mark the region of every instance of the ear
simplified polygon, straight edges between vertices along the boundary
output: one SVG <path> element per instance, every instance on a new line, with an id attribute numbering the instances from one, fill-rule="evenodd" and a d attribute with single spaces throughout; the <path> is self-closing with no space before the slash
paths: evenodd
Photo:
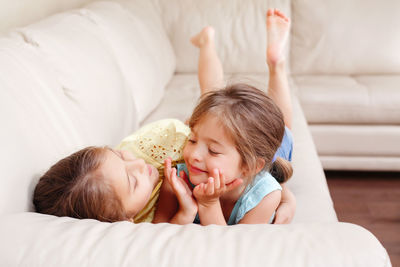
<path id="1" fill-rule="evenodd" d="M 265 164 L 265 160 L 261 158 L 257 158 L 256 165 L 256 171 L 255 169 L 254 175 L 258 173 L 264 168 Z M 243 166 L 244 172 L 243 170 L 243 175 L 245 176 L 252 175 L 250 174 L 254 172 L 251 172 L 248 166 Z"/>
<path id="2" fill-rule="evenodd" d="M 264 168 L 265 164 L 265 160 L 261 158 L 257 158 L 256 165 L 256 173 L 258 173 Z"/>

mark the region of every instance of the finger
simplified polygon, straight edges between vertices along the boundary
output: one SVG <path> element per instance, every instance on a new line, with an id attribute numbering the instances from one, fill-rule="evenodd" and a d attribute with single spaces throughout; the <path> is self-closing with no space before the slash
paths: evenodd
<path id="1" fill-rule="evenodd" d="M 207 195 L 211 195 L 214 194 L 214 179 L 213 177 L 209 177 L 206 185 L 206 193 Z"/>
<path id="2" fill-rule="evenodd" d="M 173 168 L 170 173 L 170 175 L 169 179 L 172 183 L 174 187 L 175 188 L 177 184 L 176 169 L 177 168 Z"/>
<path id="3" fill-rule="evenodd" d="M 171 158 L 167 157 L 169 158 L 165 159 L 164 164 L 164 175 L 165 177 L 169 177 L 171 170 Z"/>
<path id="4" fill-rule="evenodd" d="M 239 178 L 234 179 L 231 183 L 230 183 L 226 185 L 226 189 L 227 191 L 231 191 L 239 186 L 243 183 L 243 180 Z"/>
<path id="5" fill-rule="evenodd" d="M 220 174 L 217 168 L 216 170 L 215 168 L 214 173 L 214 187 L 217 191 L 220 187 Z"/>
<path id="6" fill-rule="evenodd" d="M 221 171 L 220 174 L 220 188 L 224 188 L 226 186 L 225 183 L 225 176 Z"/>
<path id="7" fill-rule="evenodd" d="M 199 184 L 196 186 L 195 187 L 193 190 L 193 192 L 196 196 L 197 195 L 201 193 L 202 182 L 201 184 Z"/>
<path id="8" fill-rule="evenodd" d="M 180 177 L 177 177 L 177 179 L 182 185 L 185 189 L 188 194 L 191 195 L 192 195 L 192 192 L 189 187 L 185 180 Z"/>

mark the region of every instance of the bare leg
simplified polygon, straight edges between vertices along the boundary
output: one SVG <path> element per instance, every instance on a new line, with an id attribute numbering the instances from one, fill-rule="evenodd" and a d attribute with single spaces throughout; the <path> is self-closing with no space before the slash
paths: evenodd
<path id="1" fill-rule="evenodd" d="M 292 122 L 292 108 L 290 91 L 285 66 L 284 50 L 288 37 L 290 26 L 290 21 L 283 13 L 276 9 L 269 9 L 267 12 L 267 62 L 269 69 L 269 75 L 268 94 L 280 108 L 284 116 L 285 125 L 289 128 L 291 128 Z"/>
<path id="2" fill-rule="evenodd" d="M 215 30 L 210 26 L 206 26 L 208 27 L 203 28 L 201 32 L 191 38 L 191 41 L 194 46 L 198 47 L 200 51 L 198 65 L 198 76 L 201 92 L 202 95 L 207 92 L 214 90 L 219 89 L 225 86 L 223 74 L 223 68 L 220 60 L 216 52 L 215 47 L 214 38 Z"/>

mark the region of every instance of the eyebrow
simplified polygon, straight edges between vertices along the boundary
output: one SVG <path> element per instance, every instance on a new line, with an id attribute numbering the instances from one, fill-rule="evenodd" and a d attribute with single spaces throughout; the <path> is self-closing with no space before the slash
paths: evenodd
<path id="1" fill-rule="evenodd" d="M 223 144 L 216 140 L 212 138 L 208 137 L 204 138 L 206 141 L 217 144 L 218 145 L 223 146 Z M 195 136 L 197 136 L 196 132 L 193 130 L 192 129 L 192 134 Z"/>
<path id="2" fill-rule="evenodd" d="M 125 169 L 126 176 L 128 183 L 129 187 L 128 188 L 128 194 L 131 190 L 132 192 L 132 188 L 128 173 L 126 169 L 125 167 Z M 114 149 L 110 148 L 109 147 L 110 151 L 111 151 L 122 160 L 123 160 L 122 155 L 121 157 L 120 153 L 116 152 Z"/>

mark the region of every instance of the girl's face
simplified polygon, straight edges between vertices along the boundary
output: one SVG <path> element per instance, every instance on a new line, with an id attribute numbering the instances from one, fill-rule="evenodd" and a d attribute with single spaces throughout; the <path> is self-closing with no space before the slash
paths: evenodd
<path id="1" fill-rule="evenodd" d="M 208 114 L 198 122 L 192 130 L 191 134 L 183 152 L 184 159 L 188 169 L 191 183 L 196 185 L 207 182 L 208 177 L 212 177 L 213 170 L 217 169 L 225 175 L 227 184 L 234 180 L 236 178 L 243 178 L 244 172 L 241 167 L 241 159 L 233 141 L 226 133 L 218 118 L 214 115 Z"/>
<path id="2" fill-rule="evenodd" d="M 157 183 L 159 178 L 159 174 L 157 170 L 154 166 L 145 163 L 144 160 L 135 158 L 130 151 L 106 149 L 105 160 L 100 166 L 100 170 L 105 178 L 113 187 L 116 193 L 120 199 L 127 214 L 132 217 L 145 207 L 150 198 L 153 189 Z"/>

